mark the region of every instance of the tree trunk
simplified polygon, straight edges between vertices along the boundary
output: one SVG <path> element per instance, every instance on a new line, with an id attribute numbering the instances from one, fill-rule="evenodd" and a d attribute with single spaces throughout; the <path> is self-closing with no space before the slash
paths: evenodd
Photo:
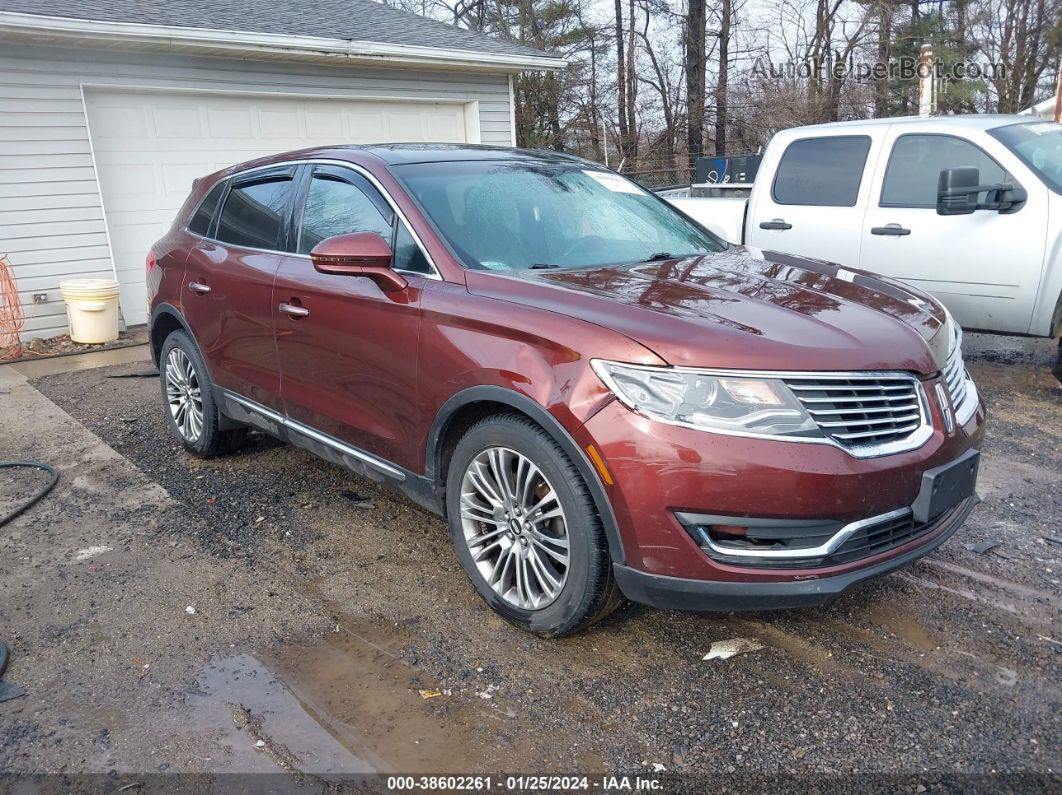
<path id="1" fill-rule="evenodd" d="M 721 16 L 721 22 L 718 41 L 718 76 L 715 94 L 716 113 L 715 128 L 715 154 L 720 155 L 726 154 L 727 110 L 727 99 L 729 68 L 729 47 L 731 31 L 732 0 L 721 0 L 720 12 Z"/>
<path id="2" fill-rule="evenodd" d="M 893 8 L 891 0 L 879 0 L 878 7 L 878 50 L 877 55 L 879 63 L 888 64 L 891 57 L 892 26 Z M 882 118 L 890 116 L 889 91 L 888 76 L 874 80 L 874 99 L 875 117 Z"/>
<path id="3" fill-rule="evenodd" d="M 706 59 L 705 34 L 706 30 L 706 0 L 690 0 L 686 22 L 685 58 L 686 62 L 686 83 L 688 107 L 687 146 L 691 169 L 695 166 L 696 158 L 703 154 L 705 101 Z"/>
<path id="4" fill-rule="evenodd" d="M 635 39 L 636 33 L 635 27 L 636 23 L 635 0 L 629 0 L 629 7 L 626 78 L 628 82 L 626 96 L 627 125 L 629 138 L 628 145 L 628 171 L 636 170 L 639 144 L 639 137 L 636 112 L 638 87 L 636 65 L 635 61 L 636 53 Z"/>
<path id="5" fill-rule="evenodd" d="M 628 154 L 630 132 L 626 113 L 628 84 L 626 72 L 627 62 L 624 35 L 623 12 L 622 0 L 614 0 L 615 12 L 615 25 L 617 76 L 619 146 L 621 157 L 625 159 Z"/>

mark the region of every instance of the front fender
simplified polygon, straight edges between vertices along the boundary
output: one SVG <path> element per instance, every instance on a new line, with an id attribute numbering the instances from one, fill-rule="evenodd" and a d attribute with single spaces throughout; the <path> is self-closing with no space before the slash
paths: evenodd
<path id="1" fill-rule="evenodd" d="M 483 402 L 500 403 L 528 416 L 548 433 L 577 467 L 592 496 L 608 541 L 611 559 L 617 564 L 623 564 L 626 558 L 615 515 L 598 473 L 589 460 L 585 452 L 556 417 L 529 397 L 516 391 L 498 386 L 482 385 L 467 388 L 454 395 L 444 403 L 434 419 L 428 434 L 426 446 L 426 475 L 435 485 L 437 490 L 445 488 L 442 478 L 442 444 L 451 421 L 466 405 Z"/>

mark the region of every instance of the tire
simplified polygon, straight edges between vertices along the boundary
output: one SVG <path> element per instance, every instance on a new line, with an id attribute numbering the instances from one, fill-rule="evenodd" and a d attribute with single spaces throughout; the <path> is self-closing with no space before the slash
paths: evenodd
<path id="1" fill-rule="evenodd" d="M 164 340 L 159 358 L 160 383 L 163 408 L 171 429 L 186 451 L 199 458 L 209 458 L 232 451 L 246 438 L 246 428 L 220 430 L 220 417 L 206 366 L 196 346 L 184 331 L 174 331 Z M 177 406 L 180 402 L 185 408 L 183 414 Z"/>
<path id="2" fill-rule="evenodd" d="M 457 444 L 448 469 L 446 488 L 447 517 L 457 557 L 482 599 L 505 620 L 522 629 L 548 638 L 575 633 L 603 619 L 625 602 L 613 577 L 607 542 L 594 502 L 580 473 L 557 443 L 539 426 L 521 414 L 501 414 L 485 418 L 470 428 Z M 503 494 L 498 472 L 508 472 L 508 493 Z M 561 563 L 567 539 L 567 563 Z"/>
<path id="3" fill-rule="evenodd" d="M 1052 373 L 1062 385 L 1062 338 L 1059 339 L 1058 351 L 1056 361 L 1052 369 Z"/>

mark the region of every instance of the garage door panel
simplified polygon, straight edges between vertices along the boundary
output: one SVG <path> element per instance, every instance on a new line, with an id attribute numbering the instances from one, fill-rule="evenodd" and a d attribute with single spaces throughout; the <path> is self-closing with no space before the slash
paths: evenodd
<path id="1" fill-rule="evenodd" d="M 189 138 L 193 140 L 203 137 L 203 118 L 198 107 L 191 106 L 186 107 L 157 107 L 151 109 L 155 134 L 156 138 L 175 139 L 182 139 Z"/>
<path id="2" fill-rule="evenodd" d="M 231 165 L 277 152 L 338 143 L 378 143 L 412 141 L 466 142 L 465 106 L 461 104 L 402 101 L 321 99 L 203 92 L 125 91 L 88 89 L 86 99 L 96 165 L 116 269 L 121 287 L 123 312 L 128 324 L 145 322 L 143 261 L 149 246 L 167 230 L 196 178 Z"/>
<path id="3" fill-rule="evenodd" d="M 330 139 L 337 141 L 344 139 L 344 113 L 334 110 L 316 110 L 310 109 L 305 112 L 306 133 L 310 137 L 320 140 Z"/>

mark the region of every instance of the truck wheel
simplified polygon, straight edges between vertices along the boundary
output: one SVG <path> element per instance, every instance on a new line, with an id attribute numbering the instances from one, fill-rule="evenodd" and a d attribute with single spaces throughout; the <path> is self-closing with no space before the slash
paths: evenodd
<path id="1" fill-rule="evenodd" d="M 520 415 L 506 414 L 487 417 L 469 429 L 457 445 L 448 470 L 446 497 L 448 520 L 458 559 L 481 597 L 504 619 L 525 630 L 550 638 L 574 633 L 604 618 L 624 602 L 612 574 L 607 542 L 593 500 L 577 468 L 551 437 L 532 421 Z"/>
<path id="2" fill-rule="evenodd" d="M 1062 384 L 1062 337 L 1059 341 L 1058 351 L 1055 364 L 1052 370 L 1052 372 L 1058 381 Z"/>

